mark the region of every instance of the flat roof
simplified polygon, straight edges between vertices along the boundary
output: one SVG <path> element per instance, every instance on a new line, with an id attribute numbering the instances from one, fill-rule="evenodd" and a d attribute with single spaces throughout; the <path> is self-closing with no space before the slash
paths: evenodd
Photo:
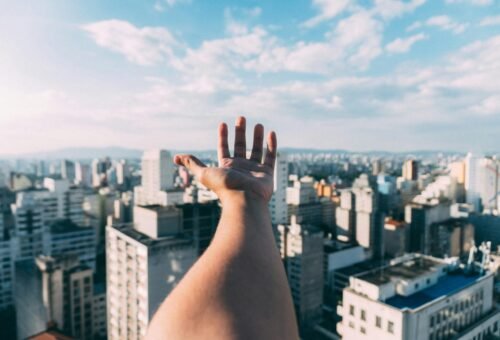
<path id="1" fill-rule="evenodd" d="M 193 242 L 193 238 L 186 235 L 180 234 L 168 236 L 164 236 L 156 238 L 152 238 L 138 231 L 134 227 L 132 222 L 127 224 L 116 224 L 112 225 L 112 227 L 127 236 L 147 246 L 152 246 L 158 244 L 169 244 L 167 243 L 176 244 L 184 244 L 182 243 L 188 244 Z"/>
<path id="2" fill-rule="evenodd" d="M 62 220 L 57 220 L 53 222 L 50 226 L 50 231 L 52 234 L 67 233 L 75 232 L 88 231 L 94 232 L 94 229 L 92 227 L 84 226 L 80 226 L 75 223 L 69 219 L 60 219 Z"/>
<path id="3" fill-rule="evenodd" d="M 459 271 L 450 273 L 440 278 L 436 284 L 411 295 L 407 296 L 396 295 L 386 300 L 385 303 L 396 308 L 402 309 L 406 308 L 415 309 L 431 301 L 445 296 L 449 296 L 461 290 L 480 279 L 482 276 L 476 273 L 469 275 L 460 270 Z"/>
<path id="4" fill-rule="evenodd" d="M 381 267 L 367 273 L 358 276 L 359 279 L 378 285 L 384 284 L 391 281 L 391 279 L 396 278 L 407 280 L 412 280 L 427 273 L 434 272 L 436 268 L 442 266 L 444 263 L 423 257 L 418 257 L 413 259 L 387 267 Z"/>

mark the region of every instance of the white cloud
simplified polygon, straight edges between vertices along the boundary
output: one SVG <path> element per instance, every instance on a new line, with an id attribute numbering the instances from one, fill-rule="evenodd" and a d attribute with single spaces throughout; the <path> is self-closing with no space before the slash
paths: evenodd
<path id="1" fill-rule="evenodd" d="M 444 1 L 448 4 L 465 3 L 466 3 L 477 6 L 488 6 L 493 4 L 494 2 L 494 0 L 448 0 Z"/>
<path id="2" fill-rule="evenodd" d="M 255 7 L 253 8 L 227 8 L 224 10 L 225 26 L 226 32 L 230 35 L 243 35 L 249 33 L 249 22 L 259 17 L 263 10 L 259 7 Z"/>
<path id="3" fill-rule="evenodd" d="M 416 21 L 414 22 L 406 28 L 406 31 L 409 32 L 413 31 L 422 27 L 423 25 L 420 21 Z"/>
<path id="4" fill-rule="evenodd" d="M 170 58 L 173 54 L 173 48 L 177 43 L 174 37 L 167 29 L 159 27 L 147 27 L 139 28 L 126 21 L 112 19 L 83 25 L 82 29 L 89 33 L 90 35 L 99 46 L 106 48 L 123 55 L 131 62 L 143 65 L 151 65 L 156 64 Z"/>
<path id="5" fill-rule="evenodd" d="M 313 27 L 323 22 L 333 18 L 337 16 L 346 10 L 352 1 L 350 0 L 313 0 L 313 6 L 317 8 L 320 13 L 314 17 L 302 23 L 301 26 L 309 28 Z"/>
<path id="6" fill-rule="evenodd" d="M 394 40 L 386 45 L 386 50 L 390 53 L 405 53 L 409 51 L 411 49 L 412 45 L 419 41 L 427 39 L 427 38 L 426 34 L 420 33 L 411 36 L 407 38 L 398 38 Z"/>
<path id="7" fill-rule="evenodd" d="M 426 25 L 429 26 L 433 26 L 438 27 L 444 30 L 447 30 L 452 32 L 455 34 L 459 34 L 464 32 L 468 26 L 468 24 L 460 23 L 456 22 L 448 16 L 446 15 L 438 15 L 440 16 L 435 16 L 430 18 L 426 21 Z"/>
<path id="8" fill-rule="evenodd" d="M 381 54 L 382 50 L 381 46 L 383 25 L 379 20 L 375 19 L 369 11 L 359 10 L 349 16 L 339 21 L 333 30 L 327 33 L 325 41 L 309 42 L 300 41 L 291 46 L 279 45 L 276 39 L 269 39 L 266 47 L 259 55 L 245 63 L 245 68 L 261 73 L 287 71 L 303 73 L 323 74 L 327 75 L 339 70 L 347 69 L 356 70 L 366 70 L 372 61 Z"/>
<path id="9" fill-rule="evenodd" d="M 386 19 L 389 19 L 400 16 L 406 13 L 412 12 L 418 7 L 424 4 L 427 0 L 413 0 L 409 1 L 395 0 L 375 0 L 374 12 Z"/>
<path id="10" fill-rule="evenodd" d="M 191 2 L 191 0 L 158 0 L 155 2 L 154 9 L 157 11 L 161 12 L 165 11 L 166 7 L 174 7 L 175 5 L 184 4 L 190 4 Z"/>
<path id="11" fill-rule="evenodd" d="M 500 15 L 496 16 L 489 16 L 482 19 L 480 23 L 480 26 L 489 26 L 500 25 Z"/>

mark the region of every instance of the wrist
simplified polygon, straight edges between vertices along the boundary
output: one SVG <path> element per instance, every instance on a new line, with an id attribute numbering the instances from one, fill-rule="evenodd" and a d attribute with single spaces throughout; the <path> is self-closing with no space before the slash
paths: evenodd
<path id="1" fill-rule="evenodd" d="M 268 202 L 263 197 L 252 194 L 246 191 L 241 190 L 228 190 L 223 193 L 219 194 L 219 198 L 221 202 L 223 208 L 240 209 L 264 209 L 267 213 L 268 207 Z"/>

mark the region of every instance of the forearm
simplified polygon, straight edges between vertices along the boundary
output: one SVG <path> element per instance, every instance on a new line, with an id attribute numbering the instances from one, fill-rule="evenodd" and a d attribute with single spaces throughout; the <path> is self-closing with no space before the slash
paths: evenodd
<path id="1" fill-rule="evenodd" d="M 161 307 L 153 322 L 162 323 L 162 331 L 166 338 L 207 338 L 290 339 L 297 338 L 297 330 L 290 293 L 285 274 L 273 237 L 267 203 L 261 199 L 249 199 L 241 191 L 222 198 L 223 205 L 222 214 L 218 228 L 211 245 Z M 152 324 L 150 334 L 152 335 L 157 327 Z"/>

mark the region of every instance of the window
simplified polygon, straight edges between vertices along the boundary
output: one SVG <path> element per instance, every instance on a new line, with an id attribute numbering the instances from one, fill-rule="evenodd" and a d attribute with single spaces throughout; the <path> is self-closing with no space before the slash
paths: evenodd
<path id="1" fill-rule="evenodd" d="M 361 319 L 362 321 L 366 321 L 366 314 L 365 310 L 362 309 L 361 312 Z"/>
<path id="2" fill-rule="evenodd" d="M 431 282 L 431 280 L 429 279 L 426 280 L 427 285 L 429 285 Z"/>
<path id="3" fill-rule="evenodd" d="M 382 326 L 382 321 L 380 316 L 376 316 L 375 321 L 375 325 L 377 328 L 381 328 Z"/>
<path id="4" fill-rule="evenodd" d="M 433 327 L 434 325 L 434 316 L 431 316 L 430 319 L 430 327 Z"/>
<path id="5" fill-rule="evenodd" d="M 364 327 L 360 327 L 360 331 L 362 334 L 366 334 L 366 329 Z"/>
<path id="6" fill-rule="evenodd" d="M 387 331 L 392 334 L 394 333 L 394 323 L 392 321 L 388 321 L 387 327 Z"/>
<path id="7" fill-rule="evenodd" d="M 355 309 L 353 305 L 350 305 L 349 308 L 349 314 L 352 316 L 354 316 L 355 312 Z"/>
<path id="8" fill-rule="evenodd" d="M 354 324 L 351 320 L 349 323 L 349 327 L 352 328 L 354 328 Z"/>
<path id="9" fill-rule="evenodd" d="M 419 288 L 419 284 L 417 283 L 415 283 L 414 286 L 415 289 L 418 289 Z"/>

